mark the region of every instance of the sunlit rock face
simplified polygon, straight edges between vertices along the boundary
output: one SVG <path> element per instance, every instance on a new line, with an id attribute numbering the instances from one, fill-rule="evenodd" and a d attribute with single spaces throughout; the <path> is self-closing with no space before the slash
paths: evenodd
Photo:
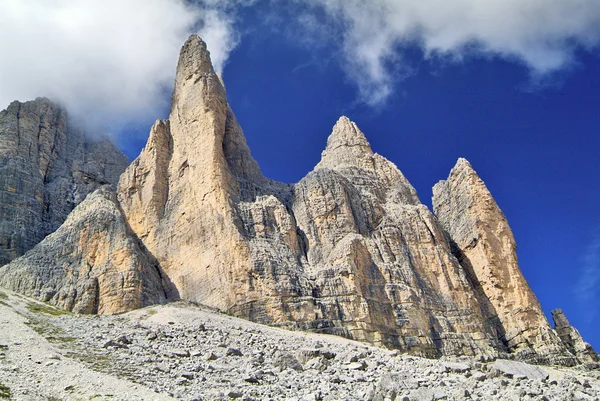
<path id="1" fill-rule="evenodd" d="M 0 266 L 20 256 L 40 242 L 45 236 L 55 231 L 65 220 L 67 216 L 88 194 L 103 184 L 115 184 L 130 161 L 108 140 L 90 137 L 69 119 L 66 110 L 59 105 L 45 98 L 39 98 L 33 101 L 22 103 L 15 101 L 6 109 L 0 112 Z"/>
<path id="2" fill-rule="evenodd" d="M 501 339 L 510 350 L 522 358 L 542 363 L 549 362 L 559 362 L 565 364 L 576 364 L 573 354 L 568 352 L 558 336 L 552 330 L 537 299 L 520 271 L 516 251 L 516 241 L 505 217 L 485 185 L 467 160 L 459 159 L 446 181 L 441 181 L 434 187 L 433 205 L 436 216 L 453 243 L 455 253 L 465 271 L 469 272 L 489 301 L 489 308 L 485 311 L 486 319 L 498 321 L 501 332 Z"/>
<path id="3" fill-rule="evenodd" d="M 510 354 L 529 361 L 568 364 L 580 362 L 575 346 L 568 346 L 566 329 L 557 335 L 550 327 L 517 264 L 514 239 L 506 220 L 481 180 L 467 162 L 461 159 L 448 178 L 434 187 L 435 216 L 420 201 L 413 187 L 393 163 L 373 152 L 363 132 L 345 116 L 335 124 L 319 163 L 305 178 L 293 185 L 276 182 L 264 177 L 249 150 L 241 129 L 227 101 L 225 88 L 213 69 L 205 42 L 193 35 L 181 49 L 169 119 L 155 122 L 145 148 L 121 176 L 114 196 L 103 190 L 79 207 L 58 231 L 24 257 L 12 263 L 23 266 L 11 276 L 12 287 L 69 309 L 90 313 L 113 313 L 179 298 L 199 303 L 260 323 L 340 335 L 425 356 L 466 355 L 493 357 Z M 52 292 L 38 282 L 40 263 L 39 248 L 52 255 L 55 266 L 68 265 L 67 273 L 44 273 L 42 277 L 51 277 Z M 99 251 L 92 257 L 78 239 L 65 256 L 52 245 L 59 234 L 70 239 L 92 230 L 85 238 Z M 109 211 L 101 216 L 90 212 L 96 202 Z M 93 230 L 97 226 L 109 233 L 106 238 Z M 100 286 L 100 277 L 122 277 L 121 281 L 104 278 Z"/>
<path id="4" fill-rule="evenodd" d="M 344 116 L 336 123 L 320 161 L 313 171 L 294 186 L 265 179 L 253 158 L 227 101 L 223 85 L 212 69 L 204 42 L 193 36 L 182 48 L 169 120 L 155 123 L 147 146 L 122 177 L 117 194 L 131 226 L 176 285 L 181 297 L 259 322 L 330 333 L 402 349 L 429 356 L 449 354 L 481 354 L 493 356 L 516 348 L 506 340 L 506 331 L 489 298 L 471 271 L 459 263 L 451 241 L 438 221 L 420 201 L 414 189 L 394 164 L 373 152 L 365 136 L 356 125 Z M 547 322 L 540 320 L 530 322 L 546 329 Z"/>

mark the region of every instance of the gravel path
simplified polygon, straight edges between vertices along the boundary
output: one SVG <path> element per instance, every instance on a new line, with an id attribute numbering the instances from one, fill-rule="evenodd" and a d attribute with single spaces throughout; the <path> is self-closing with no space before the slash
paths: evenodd
<path id="1" fill-rule="evenodd" d="M 533 366 L 506 361 L 477 361 L 467 358 L 432 360 L 410 356 L 333 336 L 288 331 L 261 325 L 223 315 L 184 302 L 147 308 L 118 316 L 84 316 L 64 313 L 48 306 L 2 290 L 0 294 L 0 400 L 4 395 L 19 400 L 104 400 L 164 400 L 171 399 L 194 400 L 404 400 L 600 400 L 600 368 L 595 364 L 570 369 Z"/>

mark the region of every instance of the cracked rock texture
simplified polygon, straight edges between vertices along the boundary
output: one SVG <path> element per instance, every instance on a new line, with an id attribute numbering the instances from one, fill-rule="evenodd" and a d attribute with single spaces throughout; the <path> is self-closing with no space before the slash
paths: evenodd
<path id="1" fill-rule="evenodd" d="M 30 296 L 67 310 L 85 314 L 115 314 L 149 305 L 165 302 L 170 294 L 165 289 L 171 288 L 163 277 L 157 262 L 144 249 L 142 244 L 129 229 L 120 211 L 113 188 L 104 186 L 98 189 L 77 206 L 60 228 L 23 256 L 0 268 L 0 285 Z"/>
<path id="2" fill-rule="evenodd" d="M 251 156 L 242 132 L 227 102 L 224 87 L 212 68 L 206 46 L 198 37 L 192 36 L 181 49 L 169 121 L 158 121 L 152 129 L 148 145 L 122 176 L 118 190 L 119 200 L 131 226 L 174 283 L 183 299 L 198 302 L 258 322 L 335 334 L 432 356 L 447 354 L 496 355 L 503 350 L 493 329 L 484 323 L 480 303 L 467 276 L 452 253 L 445 236 L 427 207 L 420 203 L 415 191 L 402 174 L 391 162 L 373 153 L 366 139 L 354 123 L 343 116 L 334 127 L 321 161 L 314 170 L 298 184 L 291 186 L 266 179 Z"/>
<path id="3" fill-rule="evenodd" d="M 128 164 L 127 158 L 107 139 L 91 139 L 69 119 L 65 109 L 45 98 L 39 98 L 34 101 L 22 103 L 15 101 L 6 109 L 0 112 L 0 217 L 0 266 L 22 255 L 59 227 L 73 208 L 101 184 L 115 184 Z"/>

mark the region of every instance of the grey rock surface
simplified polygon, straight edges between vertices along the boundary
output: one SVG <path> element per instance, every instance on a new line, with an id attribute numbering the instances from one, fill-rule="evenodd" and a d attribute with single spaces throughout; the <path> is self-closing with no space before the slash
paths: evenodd
<path id="1" fill-rule="evenodd" d="M 33 101 L 22 103 L 16 101 L 10 104 L 7 109 L 0 112 L 0 266 L 7 263 L 23 254 L 60 226 L 75 206 L 100 185 L 115 184 L 128 163 L 127 159 L 108 139 L 92 138 L 69 119 L 66 110 L 59 105 L 45 98 L 39 98 Z"/>
<path id="2" fill-rule="evenodd" d="M 88 316 L 64 313 L 46 306 L 45 311 L 32 312 L 31 301 L 7 292 L 0 308 L 0 344 L 6 344 L 7 348 L 0 348 L 0 382 L 10 388 L 16 400 L 55 398 L 63 399 L 147 399 L 226 400 L 234 398 L 245 400 L 455 400 L 550 400 L 597 399 L 600 395 L 600 371 L 571 368 L 541 367 L 549 375 L 548 379 L 494 373 L 493 363 L 479 362 L 471 357 L 428 359 L 397 353 L 334 336 L 283 330 L 212 312 L 183 302 L 147 308 L 117 316 Z M 130 342 L 126 347 L 102 347 L 108 339 L 118 343 L 123 335 Z M 467 370 L 448 370 L 451 364 L 469 366 Z M 242 355 L 228 353 L 228 349 L 238 349 Z M 150 341 L 150 332 L 157 336 Z M 218 357 L 205 358 L 209 353 Z M 541 369 L 529 365 L 527 369 Z"/>
<path id="3" fill-rule="evenodd" d="M 548 379 L 549 375 L 542 367 L 536 366 L 521 362 L 501 359 L 497 359 L 492 365 L 492 369 L 505 375 L 512 377 L 525 377 L 529 379 L 536 379 L 543 380 Z"/>
<path id="4" fill-rule="evenodd" d="M 112 187 L 104 186 L 88 196 L 69 216 L 64 224 L 23 256 L 0 268 L 0 286 L 14 290 L 67 310 L 85 314 L 114 314 L 149 305 L 166 302 L 169 296 L 168 283 L 155 259 L 145 251 L 141 242 L 130 230 L 120 210 Z M 125 346 L 128 341 L 119 341 Z"/>
<path id="5" fill-rule="evenodd" d="M 558 336 L 572 354 L 576 355 L 580 362 L 585 363 L 594 363 L 599 361 L 600 359 L 598 355 L 589 343 L 585 342 L 578 330 L 571 326 L 562 309 L 559 308 L 552 311 L 552 315 L 554 323 L 554 329 Z"/>

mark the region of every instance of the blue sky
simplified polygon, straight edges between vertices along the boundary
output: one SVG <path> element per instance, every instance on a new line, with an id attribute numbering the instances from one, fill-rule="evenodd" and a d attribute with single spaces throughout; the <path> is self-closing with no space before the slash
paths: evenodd
<path id="1" fill-rule="evenodd" d="M 31 25 L 32 15 L 22 20 L 0 15 L 0 29 L 29 32 L 32 26 L 54 27 L 38 34 L 36 41 L 15 42 L 23 54 L 38 59 L 48 46 L 45 39 L 69 43 L 75 29 L 78 39 L 65 49 L 52 47 L 53 59 L 66 58 L 74 62 L 62 65 L 56 74 L 50 63 L 32 63 L 22 56 L 27 69 L 12 60 L 0 64 L 1 101 L 53 95 L 83 115 L 112 128 L 124 152 L 135 159 L 155 118 L 166 118 L 177 52 L 189 32 L 200 31 L 224 75 L 230 103 L 243 128 L 253 154 L 267 177 L 287 182 L 297 182 L 317 164 L 333 124 L 343 114 L 359 124 L 375 150 L 397 164 L 419 193 L 421 201 L 431 207 L 431 188 L 438 180 L 445 179 L 459 156 L 468 159 L 486 183 L 508 219 L 516 237 L 521 268 L 547 314 L 559 306 L 587 340 L 600 351 L 600 291 L 600 163 L 600 1 L 580 0 L 575 8 L 570 0 L 491 0 L 484 4 L 471 0 L 408 2 L 404 0 L 380 0 L 363 4 L 357 0 L 239 1 L 207 0 L 197 7 L 170 0 L 156 0 L 154 12 L 140 13 L 149 3 L 106 1 L 99 10 L 76 10 L 80 16 L 89 11 L 89 22 L 78 28 L 58 29 L 43 18 L 55 11 L 43 0 L 38 1 L 40 23 Z M 95 66 L 105 72 L 104 81 L 70 69 L 70 64 Z M 134 33 L 111 28 L 115 20 L 133 21 Z M 73 3 L 56 1 L 67 9 Z M 96 29 L 101 35 L 86 35 Z"/>

